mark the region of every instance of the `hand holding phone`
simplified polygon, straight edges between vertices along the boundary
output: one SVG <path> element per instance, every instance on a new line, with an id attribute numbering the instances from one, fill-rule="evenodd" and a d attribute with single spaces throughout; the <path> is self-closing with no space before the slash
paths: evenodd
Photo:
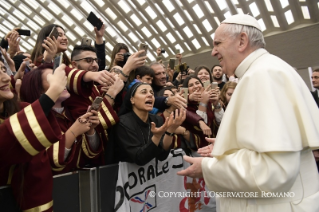
<path id="1" fill-rule="evenodd" d="M 82 38 L 81 46 L 85 45 L 86 46 L 91 46 L 92 40 L 88 38 Z"/>
<path id="2" fill-rule="evenodd" d="M 31 35 L 31 31 L 29 30 L 18 29 L 17 32 L 20 34 L 18 35 L 30 36 Z"/>
<path id="3" fill-rule="evenodd" d="M 205 81 L 204 83 L 203 81 L 204 87 L 204 88 L 208 88 L 211 84 L 210 85 L 210 81 Z"/>
<path id="4" fill-rule="evenodd" d="M 63 56 L 60 52 L 60 54 L 54 58 L 54 60 L 53 64 L 54 62 L 53 67 L 53 74 L 55 70 L 55 69 L 61 65 L 63 60 Z"/>
<path id="5" fill-rule="evenodd" d="M 148 45 L 144 43 L 142 43 L 139 45 L 139 49 L 137 50 L 141 51 L 139 50 L 144 50 L 144 53 L 142 53 L 138 56 L 141 57 L 146 56 L 148 47 Z"/>
<path id="6" fill-rule="evenodd" d="M 216 89 L 218 87 L 218 83 L 216 82 L 212 82 L 211 87 L 213 88 L 211 89 Z"/>
<path id="7" fill-rule="evenodd" d="M 97 28 L 98 32 L 100 30 L 103 24 L 103 22 L 92 12 L 90 12 L 89 17 L 88 15 L 87 19 L 93 26 Z"/>
<path id="8" fill-rule="evenodd" d="M 175 63 L 175 59 L 174 58 L 170 58 L 169 63 L 169 65 L 170 69 L 174 70 Z"/>
<path id="9" fill-rule="evenodd" d="M 59 35 L 59 33 L 56 27 L 54 26 L 51 31 L 48 37 L 50 37 L 53 41 L 53 37 L 55 37 L 55 39 L 57 39 Z"/>
<path id="10" fill-rule="evenodd" d="M 88 112 L 90 112 L 92 110 L 98 111 L 103 100 L 103 97 L 97 96 L 99 97 L 96 97 L 89 109 Z"/>

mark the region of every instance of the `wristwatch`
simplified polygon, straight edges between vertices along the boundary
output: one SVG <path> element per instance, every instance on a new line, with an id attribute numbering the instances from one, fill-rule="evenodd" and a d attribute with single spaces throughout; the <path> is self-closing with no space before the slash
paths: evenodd
<path id="1" fill-rule="evenodd" d="M 218 103 L 215 107 L 214 105 L 214 109 L 220 109 L 221 107 L 220 103 L 218 101 Z"/>
<path id="2" fill-rule="evenodd" d="M 165 134 L 169 136 L 174 136 L 176 134 L 174 133 L 170 133 L 166 131 L 165 130 Z"/>

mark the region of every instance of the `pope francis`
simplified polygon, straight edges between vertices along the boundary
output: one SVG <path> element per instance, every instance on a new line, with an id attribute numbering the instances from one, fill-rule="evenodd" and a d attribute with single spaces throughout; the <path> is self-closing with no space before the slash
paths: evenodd
<path id="1" fill-rule="evenodd" d="M 224 72 L 229 76 L 235 75 L 239 78 L 239 82 L 235 90 L 225 113 L 212 151 L 208 146 L 198 151 L 202 153 L 209 151 L 210 157 L 192 158 L 185 156 L 185 160 L 193 164 L 177 174 L 193 177 L 204 177 L 206 184 L 211 191 L 224 192 L 217 199 L 217 211 L 226 212 L 240 211 L 269 212 L 295 212 L 300 211 L 319 212 L 319 179 L 312 149 L 319 149 L 319 111 L 307 87 L 301 78 L 291 66 L 279 58 L 265 51 L 265 43 L 260 26 L 255 18 L 248 15 L 235 15 L 224 20 L 215 32 L 214 47 L 211 55 L 217 57 Z M 241 192 L 246 192 L 253 195 L 235 195 Z"/>

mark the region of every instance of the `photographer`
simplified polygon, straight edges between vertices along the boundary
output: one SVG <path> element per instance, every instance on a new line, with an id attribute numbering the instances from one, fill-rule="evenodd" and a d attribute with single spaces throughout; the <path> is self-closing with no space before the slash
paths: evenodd
<path id="1" fill-rule="evenodd" d="M 108 70 L 110 71 L 111 70 L 113 66 L 118 66 L 123 67 L 125 64 L 127 59 L 127 57 L 125 61 L 124 58 L 124 54 L 125 54 L 129 53 L 129 50 L 126 44 L 122 43 L 118 43 L 114 46 L 111 57 L 111 61 L 110 66 Z M 130 56 L 130 54 L 129 55 L 126 56 Z"/>

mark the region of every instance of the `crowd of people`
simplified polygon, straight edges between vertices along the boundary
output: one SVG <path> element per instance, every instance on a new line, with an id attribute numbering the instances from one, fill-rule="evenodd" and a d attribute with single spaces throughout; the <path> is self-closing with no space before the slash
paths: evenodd
<path id="1" fill-rule="evenodd" d="M 304 181 L 309 178 L 298 168 L 306 161 L 310 162 L 308 149 L 318 149 L 318 122 L 314 120 L 311 126 L 305 129 L 303 124 L 308 126 L 313 119 L 306 111 L 313 111 L 313 99 L 309 99 L 310 93 L 304 98 L 305 88 L 290 66 L 267 52 L 260 28 L 256 20 L 250 16 L 247 22 L 240 22 L 241 17 L 226 19 L 216 31 L 212 55 L 217 57 L 221 64 L 210 68 L 202 64 L 195 67 L 185 67 L 180 53 L 175 54 L 179 63 L 173 69 L 159 60 L 146 65 L 147 56 L 143 56 L 144 50 L 130 54 L 126 45 L 120 42 L 114 47 L 109 68 L 105 71 L 105 42 L 102 37 L 105 32 L 105 24 L 100 30 L 94 29 L 96 37 L 94 46 L 83 44 L 75 46 L 70 58 L 64 53 L 68 47 L 68 39 L 63 28 L 59 25 L 51 24 L 41 29 L 32 52 L 21 52 L 19 48 L 19 35 L 16 27 L 1 40 L 0 79 L 0 185 L 10 184 L 17 201 L 22 210 L 52 211 L 52 193 L 53 175 L 77 170 L 82 168 L 115 163 L 121 161 L 144 165 L 156 158 L 163 161 L 168 155 L 170 149 L 181 148 L 191 157 L 196 157 L 196 161 L 186 157 L 193 165 L 179 174 L 194 177 L 204 177 L 209 189 L 216 191 L 243 191 L 278 190 L 289 191 L 299 173 Z M 230 198 L 221 203 L 221 211 L 233 211 L 227 207 L 241 208 L 245 203 Z M 61 65 L 54 70 L 53 62 L 59 54 L 63 59 Z M 58 37 L 48 37 L 53 28 L 58 29 Z M 282 174 L 282 181 L 275 180 Z M 313 173 L 309 165 L 306 171 Z M 306 198 L 315 193 L 308 192 Z M 156 53 L 161 56 L 161 48 Z M 269 206 L 274 212 L 278 209 Z M 292 168 L 290 163 L 298 164 Z M 269 89 L 260 90 L 261 86 Z M 312 76 L 317 80 L 319 76 Z"/>

